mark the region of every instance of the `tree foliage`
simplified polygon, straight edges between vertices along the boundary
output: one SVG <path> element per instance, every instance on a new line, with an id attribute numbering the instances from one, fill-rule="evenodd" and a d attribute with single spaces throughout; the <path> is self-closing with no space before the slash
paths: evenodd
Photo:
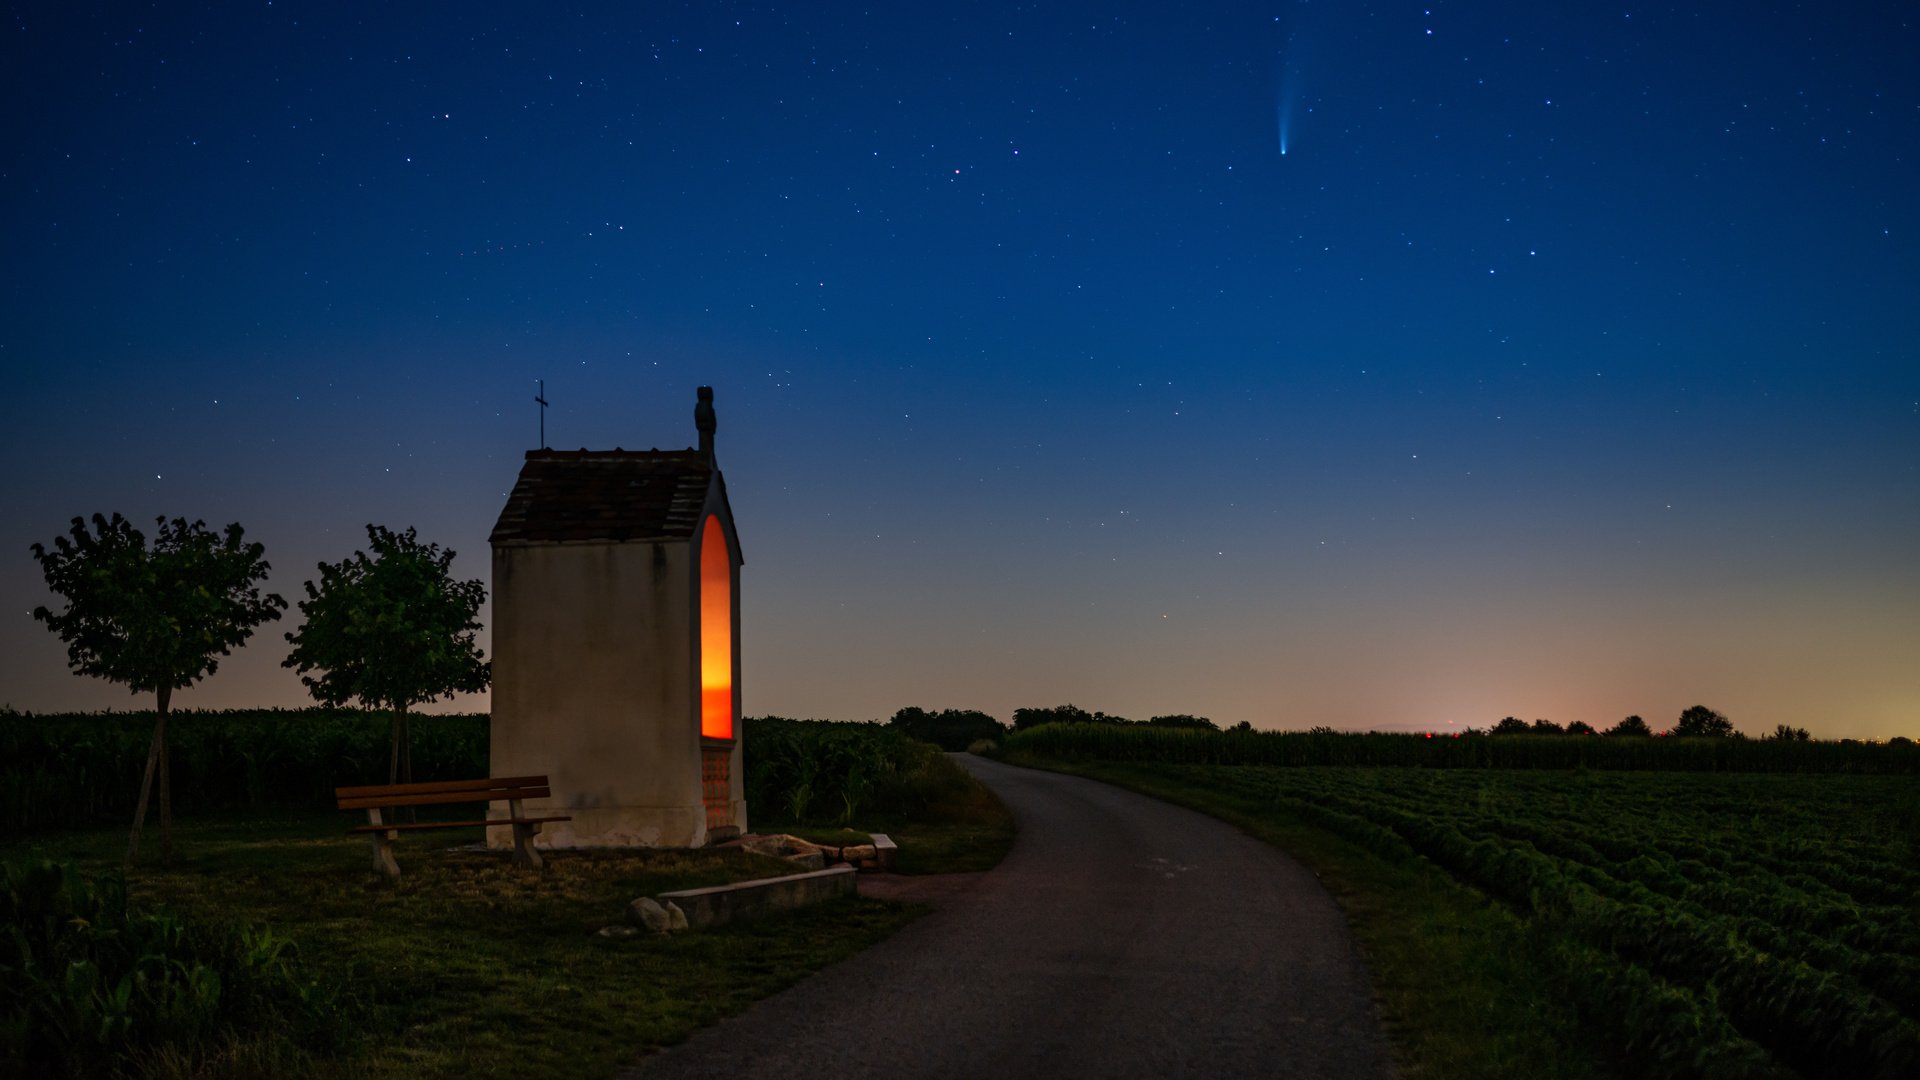
<path id="1" fill-rule="evenodd" d="M 1189 714 L 1174 714 L 1149 718 L 1148 725 L 1158 727 L 1182 728 L 1219 731 L 1218 726 L 1210 719 Z"/>
<path id="2" fill-rule="evenodd" d="M 1795 727 L 1785 724 L 1778 724 L 1772 734 L 1762 736 L 1762 741 L 1796 741 L 1803 742 L 1810 741 L 1811 737 L 1810 732 L 1804 727 Z M 1892 743 L 1896 744 L 1906 741 L 1896 736 Z"/>
<path id="3" fill-rule="evenodd" d="M 1629 715 L 1613 727 L 1603 734 L 1610 737 L 1650 737 L 1653 733 L 1642 717 L 1635 715 Z"/>
<path id="4" fill-rule="evenodd" d="M 898 711 L 888 724 L 913 740 L 935 744 L 948 751 L 959 752 L 980 739 L 999 741 L 1008 733 L 1007 727 L 991 715 L 975 710 L 946 709 L 936 713 L 917 707 L 906 707 Z"/>
<path id="5" fill-rule="evenodd" d="M 456 553 L 433 544 L 420 545 L 413 527 L 400 534 L 371 523 L 367 528 L 372 557 L 362 550 L 337 564 L 319 563 L 320 582 L 306 581 L 307 599 L 297 604 L 306 621 L 298 631 L 285 635 L 294 648 L 282 666 L 296 668 L 313 697 L 324 704 L 343 705 L 357 698 L 365 705 L 401 711 L 455 692 L 478 692 L 489 687 L 490 667 L 476 643 L 477 614 L 487 595 L 482 580 L 455 582 L 449 572 Z"/>
<path id="6" fill-rule="evenodd" d="M 1502 719 L 1490 729 L 1489 734 L 1496 735 L 1528 734 L 1532 732 L 1532 728 L 1524 721 L 1512 716 L 1508 716 Z"/>
<path id="7" fill-rule="evenodd" d="M 1014 711 L 1014 730 L 1020 730 L 1051 723 L 1087 723 L 1121 725 L 1134 722 L 1123 717 L 1097 712 L 1089 712 L 1070 703 L 1052 708 L 1021 708 Z"/>
<path id="8" fill-rule="evenodd" d="M 307 622 L 287 639 L 294 647 L 282 666 L 296 668 L 313 697 L 325 704 L 342 705 L 356 698 L 365 705 L 393 710 L 389 782 L 412 782 L 408 709 L 456 692 L 478 692 L 490 686 L 490 667 L 476 643 L 477 613 L 487 597 L 482 580 L 454 581 L 449 571 L 456 552 L 420 542 L 413 527 L 400 534 L 370 523 L 367 528 L 372 557 L 362 550 L 337 564 L 320 563 L 321 583 L 305 582 L 307 598 L 298 605 Z"/>
<path id="9" fill-rule="evenodd" d="M 277 619 L 288 605 L 278 594 L 261 595 L 257 584 L 269 571 L 262 544 L 245 542 L 243 527 L 231 522 L 222 535 L 210 532 L 203 521 L 157 519 L 159 534 L 150 550 L 143 535 L 116 512 L 110 520 L 96 513 L 91 534 L 81 518 L 72 519 L 69 539 L 56 536 L 52 553 L 38 543 L 31 545 L 49 588 L 69 601 L 65 611 L 57 614 L 41 605 L 32 614 L 68 643 L 69 666 L 77 673 L 126 683 L 132 693 L 155 692 L 158 711 L 129 839 L 126 864 L 130 868 L 136 854 L 150 790 L 158 774 L 164 860 L 170 864 L 172 852 L 170 762 L 167 739 L 167 714 L 172 692 L 217 671 L 218 658 L 246 641 L 260 622 Z"/>
<path id="10" fill-rule="evenodd" d="M 1697 705 L 1684 710 L 1672 731 L 1673 735 L 1679 737 L 1699 737 L 1718 738 L 1739 737 L 1728 717 L 1702 705 Z"/>
<path id="11" fill-rule="evenodd" d="M 69 666 L 77 673 L 123 683 L 133 692 L 171 693 L 216 672 L 219 658 L 245 642 L 261 622 L 277 619 L 288 604 L 276 594 L 261 595 L 257 584 L 269 571 L 261 543 L 245 543 L 243 527 L 233 522 L 221 535 L 210 532 L 202 521 L 158 519 L 158 537 L 150 550 L 143 534 L 117 513 L 110 520 L 95 513 L 92 534 L 81 517 L 72 518 L 71 538 L 57 537 L 51 552 L 38 542 L 31 547 L 50 589 L 68 600 L 67 610 L 57 613 L 41 605 L 31 613 L 68 644 Z"/>

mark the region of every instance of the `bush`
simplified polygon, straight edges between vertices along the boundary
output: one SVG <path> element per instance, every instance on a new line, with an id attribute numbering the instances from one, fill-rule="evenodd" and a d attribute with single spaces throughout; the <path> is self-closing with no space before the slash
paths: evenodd
<path id="1" fill-rule="evenodd" d="M 896 729 L 876 723 L 847 723 L 762 717 L 745 720 L 745 788 L 750 820 L 759 823 L 848 823 L 862 815 L 912 820 L 948 820 L 953 806 L 972 799 L 980 785 L 936 746 L 910 739 Z"/>
<path id="2" fill-rule="evenodd" d="M 114 872 L 89 881 L 70 864 L 42 861 L 22 865 L 0 864 L 0 1060 L 12 1075 L 89 1077 L 122 1074 L 131 1061 L 161 1050 L 174 1059 L 203 1057 L 246 1037 L 303 1037 L 309 1042 L 331 1038 L 335 1013 L 328 997 L 316 984 L 301 985 L 286 955 L 288 944 L 263 928 L 189 926 L 165 910 L 146 912 L 129 905 L 124 881 Z"/>

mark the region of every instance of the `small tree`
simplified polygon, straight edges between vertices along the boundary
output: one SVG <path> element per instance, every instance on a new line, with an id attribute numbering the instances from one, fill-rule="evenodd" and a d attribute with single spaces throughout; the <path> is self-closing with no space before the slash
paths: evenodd
<path id="1" fill-rule="evenodd" d="M 456 552 L 418 543 L 415 528 L 399 533 L 369 523 L 367 529 L 373 557 L 360 550 L 338 564 L 319 563 L 320 583 L 305 582 L 307 598 L 297 604 L 306 621 L 298 631 L 285 635 L 294 648 L 282 666 L 296 668 L 315 700 L 338 707 L 357 697 L 364 706 L 388 708 L 394 713 L 389 783 L 412 782 L 407 710 L 451 693 L 484 691 L 490 684 L 490 666 L 475 643 L 476 615 L 487 596 L 482 580 L 452 581 L 449 571 Z"/>
<path id="2" fill-rule="evenodd" d="M 1593 735 L 1598 733 L 1590 724 L 1580 720 L 1574 720 L 1567 725 L 1566 733 L 1572 735 Z"/>
<path id="3" fill-rule="evenodd" d="M 1783 724 L 1777 724 L 1773 734 L 1761 736 L 1762 741 L 1811 741 L 1810 732 L 1806 729 Z"/>
<path id="4" fill-rule="evenodd" d="M 1650 737 L 1653 733 L 1642 717 L 1635 715 L 1629 715 L 1616 725 L 1605 732 L 1604 736 L 1613 737 L 1625 736 L 1630 737 Z"/>
<path id="5" fill-rule="evenodd" d="M 232 522 L 221 536 L 208 531 L 203 521 L 157 518 L 159 534 L 150 550 L 143 535 L 117 513 L 109 520 L 95 513 L 92 534 L 81 517 L 71 519 L 71 539 L 56 537 L 52 553 L 37 542 L 31 546 L 50 590 L 68 599 L 67 609 L 58 615 L 41 605 L 31 613 L 68 644 L 69 665 L 76 673 L 126 683 L 132 693 L 156 693 L 157 717 L 125 858 L 131 868 L 157 768 L 164 862 L 172 863 L 170 765 L 165 731 L 171 694 L 217 671 L 217 659 L 245 642 L 259 623 L 279 618 L 288 605 L 279 595 L 261 596 L 256 584 L 269 572 L 262 543 L 245 543 L 243 526 Z"/>
<path id="6" fill-rule="evenodd" d="M 1684 710 L 1671 734 L 1678 737 L 1696 737 L 1723 738 L 1736 737 L 1737 734 L 1728 717 L 1702 705 L 1697 705 Z"/>
<path id="7" fill-rule="evenodd" d="M 1490 729 L 1490 734 L 1498 735 L 1527 734 L 1532 730 L 1525 722 L 1511 715 L 1502 719 Z"/>
<path id="8" fill-rule="evenodd" d="M 1552 735 L 1565 734 L 1565 730 L 1559 725 L 1547 719 L 1536 719 L 1530 729 L 1530 733 Z"/>

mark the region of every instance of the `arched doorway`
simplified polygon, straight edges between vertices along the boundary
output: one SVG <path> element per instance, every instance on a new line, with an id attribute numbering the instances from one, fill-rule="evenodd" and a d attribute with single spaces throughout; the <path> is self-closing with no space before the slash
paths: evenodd
<path id="1" fill-rule="evenodd" d="M 732 824 L 730 765 L 734 730 L 733 655 L 734 638 L 732 560 L 719 515 L 709 515 L 703 526 L 699 557 L 699 618 L 702 761 L 702 794 L 709 829 Z"/>

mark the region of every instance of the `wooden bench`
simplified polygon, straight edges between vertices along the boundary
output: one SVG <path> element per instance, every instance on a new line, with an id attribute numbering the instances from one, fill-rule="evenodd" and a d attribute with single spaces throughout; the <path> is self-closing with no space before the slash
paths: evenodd
<path id="1" fill-rule="evenodd" d="M 510 825 L 514 831 L 514 863 L 537 868 L 543 864 L 531 841 L 542 823 L 571 820 L 570 816 L 525 817 L 522 800 L 551 797 L 547 776 L 537 776 L 336 788 L 339 810 L 366 810 L 370 823 L 347 831 L 368 834 L 372 842 L 375 868 L 391 877 L 401 876 L 390 847 L 400 831 L 465 827 Z M 510 810 L 508 818 L 470 821 L 401 824 L 382 822 L 382 808 L 475 802 L 507 801 Z"/>

